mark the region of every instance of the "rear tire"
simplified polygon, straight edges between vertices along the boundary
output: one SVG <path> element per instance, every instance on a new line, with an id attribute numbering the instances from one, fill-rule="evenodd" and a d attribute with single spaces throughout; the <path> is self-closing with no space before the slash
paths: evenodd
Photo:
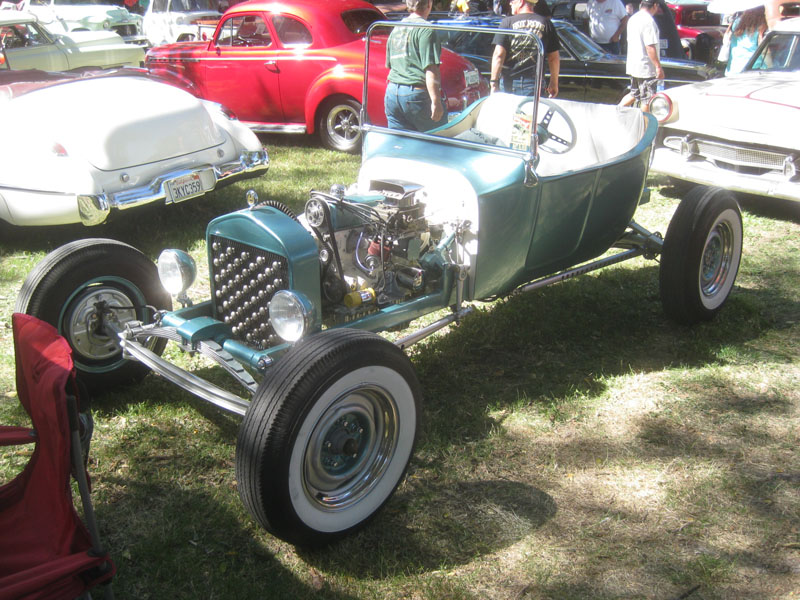
<path id="1" fill-rule="evenodd" d="M 663 308 L 668 317 L 682 324 L 692 324 L 713 318 L 726 301 L 733 287 L 741 259 L 743 236 L 741 212 L 733 194 L 729 191 L 714 187 L 698 186 L 690 191 L 680 203 L 671 220 L 663 246 L 660 273 L 660 291 Z"/>
<path id="2" fill-rule="evenodd" d="M 140 379 L 149 372 L 147 367 L 135 360 L 124 359 L 116 334 L 102 327 L 102 322 L 112 319 L 118 328 L 130 321 L 153 322 L 153 310 L 171 309 L 171 298 L 160 285 L 155 264 L 132 246 L 111 239 L 81 239 L 62 246 L 46 256 L 28 275 L 17 298 L 14 311 L 32 315 L 53 325 L 70 345 L 78 378 L 89 389 L 95 392 Z M 158 354 L 163 351 L 166 341 L 153 339 L 147 348 Z"/>
<path id="3" fill-rule="evenodd" d="M 239 429 L 236 451 L 236 476 L 241 499 L 254 518 L 271 533 L 291 543 L 306 546 L 321 546 L 352 532 L 367 523 L 391 496 L 405 474 L 414 447 L 421 391 L 411 363 L 398 347 L 374 334 L 353 329 L 336 329 L 321 332 L 302 340 L 284 355 L 257 391 Z"/>
<path id="4" fill-rule="evenodd" d="M 360 128 L 360 118 L 361 104 L 352 98 L 340 97 L 327 101 L 320 112 L 320 117 L 318 125 L 319 135 L 324 146 L 332 150 L 355 153 L 360 150 L 362 138 Z"/>

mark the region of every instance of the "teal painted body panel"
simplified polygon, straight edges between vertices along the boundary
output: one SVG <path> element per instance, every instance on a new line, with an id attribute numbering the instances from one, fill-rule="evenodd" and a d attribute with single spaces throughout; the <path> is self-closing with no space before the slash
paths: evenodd
<path id="1" fill-rule="evenodd" d="M 218 217 L 209 223 L 206 234 L 207 241 L 214 235 L 255 247 L 284 257 L 288 260 L 289 288 L 303 292 L 315 308 L 314 329 L 318 329 L 322 323 L 320 281 L 320 270 L 317 244 L 311 235 L 296 221 L 280 211 L 269 206 L 262 206 L 252 209 L 246 209 Z M 211 251 L 211 244 L 207 243 L 209 264 L 212 260 Z"/>
<path id="2" fill-rule="evenodd" d="M 477 194 L 479 221 L 477 262 L 473 271 L 475 280 L 469 285 L 471 299 L 482 299 L 504 294 L 534 279 L 600 256 L 608 250 L 624 232 L 638 205 L 645 183 L 651 147 L 657 128 L 656 120 L 647 114 L 647 129 L 641 140 L 633 149 L 611 161 L 586 169 L 540 178 L 534 186 L 524 186 L 525 162 L 523 153 L 511 154 L 507 150 L 499 152 L 488 146 L 456 146 L 447 137 L 441 140 L 421 139 L 375 130 L 366 133 L 364 145 L 365 160 L 381 157 L 411 158 L 422 163 L 433 163 L 462 174 L 470 183 Z"/>

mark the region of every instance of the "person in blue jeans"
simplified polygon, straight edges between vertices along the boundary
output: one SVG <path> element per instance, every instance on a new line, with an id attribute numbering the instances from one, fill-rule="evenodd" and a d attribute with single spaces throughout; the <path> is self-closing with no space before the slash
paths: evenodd
<path id="1" fill-rule="evenodd" d="M 392 29 L 387 45 L 386 64 L 390 69 L 384 101 L 387 120 L 389 128 L 422 131 L 426 131 L 447 123 L 447 116 L 441 86 L 440 64 L 441 60 L 441 45 L 432 29 L 399 26 Z M 432 0 L 406 0 L 406 6 L 411 14 L 401 22 L 425 23 L 432 7 Z"/>

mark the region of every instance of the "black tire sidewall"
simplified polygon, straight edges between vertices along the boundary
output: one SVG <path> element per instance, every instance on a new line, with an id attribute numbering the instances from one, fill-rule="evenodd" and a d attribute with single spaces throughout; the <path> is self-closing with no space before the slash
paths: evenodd
<path id="1" fill-rule="evenodd" d="M 26 278 L 16 302 L 15 311 L 31 315 L 51 324 L 69 341 L 70 335 L 65 332 L 61 318 L 68 311 L 66 305 L 92 282 L 100 282 L 118 290 L 130 297 L 133 290 L 144 299 L 145 303 L 158 309 L 171 309 L 171 299 L 160 284 L 154 263 L 133 247 L 115 240 L 92 238 L 72 242 L 53 251 L 42 260 Z M 136 361 L 117 358 L 94 362 L 86 359 L 73 347 L 73 359 L 78 377 L 91 391 L 98 391 L 141 378 L 148 372 L 148 368 Z M 167 340 L 160 340 L 150 349 L 160 355 Z M 141 308 L 139 317 L 146 317 L 151 313 Z"/>
<path id="2" fill-rule="evenodd" d="M 237 441 L 236 464 L 237 480 L 242 499 L 255 518 L 269 531 L 287 541 L 305 546 L 324 545 L 362 527 L 379 511 L 402 480 L 415 445 L 420 413 L 421 389 L 412 365 L 406 356 L 394 345 L 374 334 L 363 331 L 342 329 L 328 331 L 313 335 L 299 343 L 281 358 L 273 373 L 262 383 L 242 423 Z M 416 424 L 410 448 L 399 475 L 391 484 L 386 496 L 372 512 L 357 523 L 336 531 L 319 531 L 310 527 L 297 512 L 289 487 L 291 458 L 303 425 L 329 387 L 356 370 L 371 366 L 385 367 L 398 373 L 405 381 L 413 395 Z"/>
<path id="3" fill-rule="evenodd" d="M 743 237 L 741 213 L 737 201 L 732 193 L 724 189 L 706 186 L 696 186 L 689 191 L 679 205 L 670 221 L 661 256 L 660 287 L 662 303 L 668 316 L 681 324 L 689 324 L 712 319 L 725 303 L 735 281 L 740 266 Z M 720 217 L 728 211 L 733 211 L 735 217 L 731 222 L 734 232 L 734 243 L 739 246 L 735 251 L 725 284 L 724 298 L 712 309 L 703 304 L 699 280 L 703 255 L 709 235 Z"/>
<path id="4" fill-rule="evenodd" d="M 357 120 L 360 116 L 361 104 L 357 101 L 348 97 L 339 97 L 328 100 L 324 103 L 320 115 L 318 125 L 319 135 L 324 146 L 332 150 L 353 153 L 359 152 L 363 136 L 359 135 L 353 143 L 346 144 L 341 142 L 339 138 L 331 136 L 328 131 L 327 124 L 328 118 L 331 112 L 341 106 L 347 106 L 354 110 Z"/>

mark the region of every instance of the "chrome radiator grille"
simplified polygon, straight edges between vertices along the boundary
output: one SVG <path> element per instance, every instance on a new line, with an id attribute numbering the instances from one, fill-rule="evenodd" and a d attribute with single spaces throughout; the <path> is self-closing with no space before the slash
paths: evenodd
<path id="1" fill-rule="evenodd" d="M 288 264 L 286 258 L 251 246 L 216 236 L 210 236 L 211 255 L 210 260 L 211 286 L 215 317 L 231 326 L 234 336 L 256 349 L 265 349 L 280 342 L 269 323 L 269 303 L 276 291 L 288 288 Z"/>
<path id="2" fill-rule="evenodd" d="M 708 160 L 718 161 L 734 165 L 761 169 L 782 171 L 784 162 L 788 154 L 718 142 L 706 139 L 689 137 L 688 141 L 691 147 L 693 156 L 700 156 Z M 664 145 L 674 150 L 680 151 L 682 142 L 687 137 L 669 136 L 664 139 Z"/>

